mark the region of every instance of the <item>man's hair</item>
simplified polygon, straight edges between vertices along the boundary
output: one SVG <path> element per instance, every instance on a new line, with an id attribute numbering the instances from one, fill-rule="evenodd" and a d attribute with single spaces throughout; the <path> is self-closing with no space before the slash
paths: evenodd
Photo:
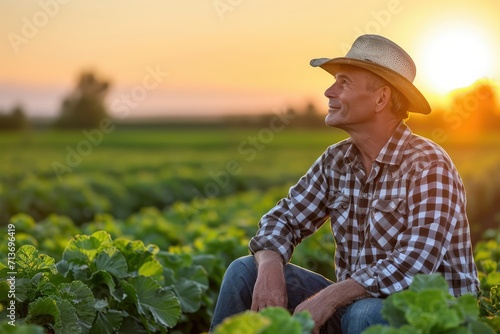
<path id="1" fill-rule="evenodd" d="M 391 101 L 390 99 L 392 113 L 404 120 L 409 119 L 409 114 L 408 109 L 409 103 L 406 97 L 384 79 L 374 73 L 373 75 L 371 75 L 366 88 L 368 91 L 373 92 L 378 89 L 384 86 L 388 86 L 391 91 Z"/>

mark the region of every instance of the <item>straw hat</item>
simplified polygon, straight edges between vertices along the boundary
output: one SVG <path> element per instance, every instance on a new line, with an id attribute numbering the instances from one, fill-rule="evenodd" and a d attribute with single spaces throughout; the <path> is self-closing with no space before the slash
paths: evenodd
<path id="1" fill-rule="evenodd" d="M 431 110 L 429 103 L 419 90 L 412 84 L 416 74 L 416 67 L 410 56 L 398 45 L 384 37 L 376 35 L 362 35 L 356 39 L 345 57 L 331 58 L 333 59 L 323 58 L 315 59 L 311 60 L 310 64 L 315 67 L 320 67 L 335 76 L 341 65 L 349 65 L 359 67 L 371 71 L 384 79 L 392 85 L 408 99 L 409 103 L 408 111 L 425 114 L 429 114 Z"/>

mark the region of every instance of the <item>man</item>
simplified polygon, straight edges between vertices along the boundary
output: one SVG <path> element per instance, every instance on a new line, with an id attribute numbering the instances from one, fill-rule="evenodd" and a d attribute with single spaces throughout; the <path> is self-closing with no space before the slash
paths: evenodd
<path id="1" fill-rule="evenodd" d="M 282 200 L 260 220 L 258 233 L 250 240 L 249 247 L 253 255 L 236 260 L 228 268 L 223 281 L 213 320 L 213 327 L 228 316 L 249 309 L 257 311 L 270 306 L 282 306 L 294 312 L 309 311 L 316 324 L 314 333 L 359 333 L 371 325 L 385 322 L 381 315 L 382 300 L 389 295 L 407 288 L 416 273 L 440 273 L 447 279 L 451 294 L 477 293 L 479 284 L 473 257 L 465 205 L 465 191 L 460 177 L 448 155 L 436 144 L 411 132 L 404 122 L 410 112 L 428 114 L 431 110 L 425 98 L 412 83 L 416 73 L 414 62 L 404 50 L 388 39 L 375 35 L 363 35 L 356 40 L 345 57 L 311 60 L 311 66 L 320 67 L 336 77 L 335 83 L 325 91 L 329 108 L 325 121 L 327 125 L 345 130 L 351 137 L 329 147 Z M 335 265 L 337 278 L 335 283 L 317 274 L 289 263 L 294 247 L 318 229 L 329 217 L 336 244 Z"/>

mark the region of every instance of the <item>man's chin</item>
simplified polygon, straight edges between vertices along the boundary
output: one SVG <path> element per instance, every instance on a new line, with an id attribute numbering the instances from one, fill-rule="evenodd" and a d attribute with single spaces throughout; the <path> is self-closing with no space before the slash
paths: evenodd
<path id="1" fill-rule="evenodd" d="M 325 124 L 329 127 L 336 127 L 338 126 L 338 122 L 336 122 L 334 118 L 333 118 L 331 114 L 328 114 L 325 118 Z"/>

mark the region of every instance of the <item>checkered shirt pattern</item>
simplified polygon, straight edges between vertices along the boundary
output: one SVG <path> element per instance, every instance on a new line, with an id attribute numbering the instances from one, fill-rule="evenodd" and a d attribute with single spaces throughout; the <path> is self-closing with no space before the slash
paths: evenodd
<path id="1" fill-rule="evenodd" d="M 337 282 L 350 277 L 364 286 L 373 297 L 383 297 L 407 288 L 417 273 L 441 273 L 449 283 L 450 293 L 456 296 L 466 293 L 479 293 L 479 282 L 473 257 L 469 225 L 465 210 L 466 206 L 465 190 L 461 179 L 449 156 L 436 144 L 429 140 L 413 134 L 402 121 L 393 135 L 383 148 L 374 162 L 370 173 L 367 177 L 358 150 L 350 138 L 331 146 L 321 155 L 297 184 L 290 188 L 289 194 L 260 219 L 258 233 L 250 240 L 249 248 L 252 253 L 262 250 L 273 250 L 279 252 L 286 263 L 290 260 L 295 246 L 319 229 L 329 219 L 336 244 L 335 265 Z"/>

